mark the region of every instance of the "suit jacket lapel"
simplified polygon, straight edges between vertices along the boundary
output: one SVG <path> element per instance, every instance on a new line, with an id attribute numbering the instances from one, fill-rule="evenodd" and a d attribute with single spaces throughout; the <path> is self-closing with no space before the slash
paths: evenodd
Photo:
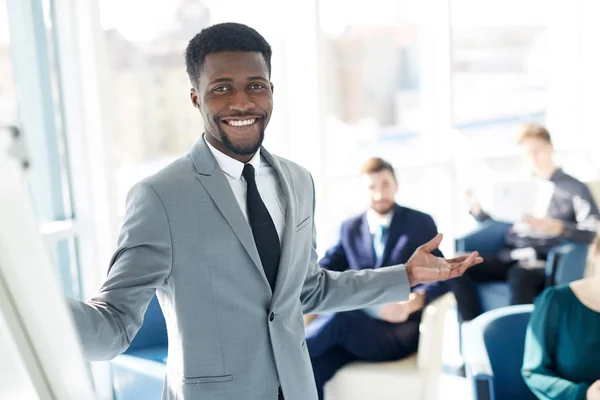
<path id="1" fill-rule="evenodd" d="M 281 188 L 286 201 L 286 207 L 285 224 L 281 240 L 282 244 L 282 248 L 277 278 L 273 296 L 273 302 L 277 299 L 282 292 L 287 281 L 286 278 L 289 271 L 291 261 L 294 248 L 296 229 L 296 216 L 295 189 L 288 167 L 273 156 L 263 148 L 261 148 L 261 154 L 270 165 L 276 170 Z"/>
<path id="2" fill-rule="evenodd" d="M 375 253 L 373 245 L 373 236 L 371 233 L 367 218 L 366 212 L 361 218 L 360 233 L 360 249 L 358 250 L 358 254 L 364 254 L 368 261 L 369 261 L 369 265 L 375 265 Z"/>
<path id="3" fill-rule="evenodd" d="M 391 220 L 385 245 L 383 254 L 376 264 L 376 268 L 381 267 L 386 262 L 390 255 L 401 234 L 402 228 L 401 220 L 403 215 L 403 208 L 396 204 L 394 207 L 394 213 Z"/>
<path id="4" fill-rule="evenodd" d="M 233 230 L 242 244 L 248 254 L 264 279 L 265 284 L 269 287 L 268 281 L 265 275 L 255 243 L 251 229 L 242 212 L 232 190 L 223 172 L 218 167 L 213 155 L 202 137 L 196 143 L 191 152 L 191 156 L 198 173 L 199 180 L 213 200 L 219 210 Z"/>

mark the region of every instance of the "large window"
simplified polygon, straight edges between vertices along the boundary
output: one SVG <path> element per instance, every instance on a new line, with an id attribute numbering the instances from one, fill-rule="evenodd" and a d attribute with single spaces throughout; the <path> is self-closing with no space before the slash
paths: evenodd
<path id="1" fill-rule="evenodd" d="M 284 100 L 285 84 L 282 78 L 285 50 L 281 44 L 285 37 L 279 29 L 285 24 L 266 15 L 255 15 L 255 8 L 261 3 L 272 8 L 282 6 L 268 0 L 252 3 L 239 2 L 234 6 L 211 1 L 193 0 L 149 3 L 145 4 L 143 13 L 138 13 L 139 2 L 130 0 L 121 1 L 105 0 L 100 2 L 100 14 L 108 64 L 108 90 L 110 94 L 113 128 L 110 134 L 110 149 L 114 163 L 113 169 L 117 188 L 117 205 L 119 215 L 123 215 L 126 195 L 131 186 L 141 179 L 157 171 L 190 150 L 203 133 L 202 119 L 197 109 L 191 104 L 189 93 L 191 85 L 186 71 L 184 53 L 190 39 L 206 27 L 215 23 L 229 21 L 247 23 L 265 36 L 273 48 L 272 65 L 276 107 L 265 141 L 271 151 L 281 154 L 278 150 L 286 147 L 287 139 L 282 125 L 286 123 Z M 137 17 L 133 21 L 129 16 L 136 13 Z"/>
<path id="2" fill-rule="evenodd" d="M 71 297 L 82 297 L 78 260 L 78 242 L 71 191 L 67 141 L 64 129 L 56 42 L 53 29 L 54 15 L 50 2 L 32 1 L 25 6 L 13 0 L 5 0 L 0 3 L 0 72 L 3 78 L 0 84 L 0 123 L 18 126 L 23 135 L 31 165 L 27 173 L 28 185 L 34 202 L 36 215 L 40 223 L 40 229 L 55 260 L 64 292 Z M 11 45 L 9 49 L 9 34 Z"/>
<path id="3" fill-rule="evenodd" d="M 352 2 L 320 1 L 320 15 L 323 64 L 325 69 L 323 82 L 327 96 L 324 103 L 326 145 L 328 150 L 326 167 L 328 175 L 346 175 L 357 170 L 357 161 L 374 153 L 394 160 L 412 156 L 408 146 L 418 140 L 421 133 L 422 122 L 420 90 L 420 47 L 419 6 L 409 1 L 378 1 L 366 3 Z"/>
<path id="4" fill-rule="evenodd" d="M 423 70 L 423 42 L 424 7 L 411 1 L 340 2 L 341 1 L 319 1 L 323 78 L 324 131 L 326 155 L 324 183 L 327 194 L 323 205 L 325 217 L 320 228 L 320 234 L 326 237 L 323 244 L 335 241 L 341 220 L 366 209 L 367 202 L 357 178 L 361 163 L 371 156 L 381 157 L 401 168 L 420 164 L 430 155 L 425 152 L 422 80 Z M 415 181 L 408 170 L 401 170 L 398 175 L 400 182 L 399 201 L 422 210 L 428 206 L 410 201 L 415 196 L 424 197 L 428 190 L 414 185 Z"/>
<path id="5" fill-rule="evenodd" d="M 455 161 L 457 205 L 454 222 L 458 231 L 470 229 L 475 223 L 468 213 L 464 195 L 467 190 L 475 190 L 482 183 L 494 179 L 497 174 L 526 173 L 515 140 L 523 124 L 529 122 L 546 123 L 548 108 L 548 93 L 549 57 L 547 44 L 549 33 L 548 15 L 552 7 L 538 0 L 494 2 L 482 2 L 474 0 L 450 0 L 451 80 L 452 89 L 451 104 L 453 132 L 451 139 L 453 146 L 453 157 Z"/>
<path id="6" fill-rule="evenodd" d="M 569 62 L 556 67 L 559 53 L 577 41 L 568 36 L 556 50 L 556 39 L 564 31 L 557 16 L 549 23 L 547 9 L 561 16 L 558 5 L 547 6 L 542 0 L 509 1 L 496 4 L 471 0 L 455 0 L 422 2 L 374 0 L 370 2 L 331 0 L 287 3 L 271 0 L 217 2 L 210 0 L 185 0 L 144 4 L 143 10 L 135 0 L 99 0 L 101 26 L 96 31 L 97 15 L 74 30 L 92 26 L 104 48 L 97 62 L 84 65 L 93 53 L 76 60 L 89 78 L 74 82 L 98 82 L 108 97 L 98 100 L 108 108 L 108 118 L 86 119 L 81 127 L 66 129 L 90 138 L 108 138 L 108 147 L 97 150 L 111 156 L 109 176 L 86 180 L 96 186 L 105 181 L 88 199 L 92 209 L 103 200 L 103 191 L 115 190 L 118 214 L 123 215 L 126 194 L 131 185 L 186 153 L 203 132 L 201 117 L 189 102 L 189 83 L 182 55 L 189 40 L 205 26 L 224 21 L 239 21 L 255 27 L 273 46 L 273 81 L 275 85 L 275 110 L 265 139 L 268 149 L 308 167 L 317 185 L 317 221 L 321 251 L 336 238 L 341 220 L 366 208 L 357 177 L 361 162 L 373 155 L 390 160 L 398 170 L 400 203 L 432 214 L 445 233 L 456 227 L 462 170 L 473 171 L 465 154 L 491 169 L 517 168 L 514 138 L 522 121 L 546 122 L 564 110 L 557 101 L 569 84 Z M 26 118 L 31 123 L 41 119 L 45 128 L 33 126 L 32 133 L 54 127 L 32 143 L 45 143 L 32 149 L 48 168 L 31 176 L 36 186 L 58 188 L 53 203 L 64 208 L 51 208 L 44 220 L 65 220 L 58 242 L 64 255 L 77 256 L 82 238 L 72 210 L 87 203 L 71 193 L 75 190 L 85 193 L 85 178 L 77 175 L 93 166 L 70 162 L 77 153 L 69 150 L 73 143 L 65 138 L 60 88 L 73 80 L 60 64 L 62 79 L 49 79 L 50 88 L 31 85 L 30 93 L 42 93 L 58 112 L 40 119 Z M 29 2 L 46 4 L 44 35 L 51 39 L 46 49 L 44 75 L 55 76 L 52 0 Z M 254 11 L 267 8 L 281 17 L 273 19 Z M 76 44 L 82 52 L 90 46 L 82 40 Z M 554 86 L 553 105 L 549 106 L 548 94 Z M 90 109 L 88 102 L 81 108 L 70 116 Z M 0 110 L 6 110 L 2 98 L 0 94 Z M 36 107 L 27 106 L 29 117 Z M 6 92 L 6 79 L 0 86 Z"/>
<path id="7" fill-rule="evenodd" d="M 210 23 L 210 12 L 201 1 L 173 2 L 159 2 L 145 4 L 143 13 L 138 13 L 139 3 L 134 1 L 107 1 L 100 2 L 101 18 L 109 69 L 108 79 L 109 91 L 112 102 L 113 130 L 110 134 L 110 148 L 113 160 L 117 187 L 117 202 L 120 215 L 123 211 L 126 193 L 133 184 L 161 168 L 190 149 L 202 132 L 202 120 L 190 103 L 189 92 L 190 84 L 185 70 L 184 53 L 187 43 L 193 36 Z M 131 14 L 138 14 L 134 20 L 130 19 Z"/>
<path id="8" fill-rule="evenodd" d="M 16 89 L 13 76 L 13 66 L 10 52 L 9 41 L 9 33 L 6 0 L 0 0 L 0 75 L 2 78 L 0 81 L 0 125 L 9 125 L 17 123 L 17 114 Z"/>
<path id="9" fill-rule="evenodd" d="M 456 128 L 467 140 L 468 144 L 482 153 L 495 154 L 512 151 L 519 124 L 525 121 L 544 122 L 547 109 L 547 72 L 548 68 L 547 41 L 547 7 L 539 0 L 484 2 L 473 0 L 451 0 L 451 43 L 452 101 L 453 121 Z"/>

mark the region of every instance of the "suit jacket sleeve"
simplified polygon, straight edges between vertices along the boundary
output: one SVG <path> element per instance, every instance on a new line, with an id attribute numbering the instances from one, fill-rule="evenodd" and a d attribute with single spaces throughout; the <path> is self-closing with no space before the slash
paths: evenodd
<path id="1" fill-rule="evenodd" d="M 600 213 L 590 190 L 586 185 L 582 184 L 581 193 L 572 197 L 573 209 L 575 213 L 576 222 L 563 222 L 564 228 L 561 236 L 566 239 L 586 244 L 592 243 L 596 235 L 600 221 Z"/>
<path id="2" fill-rule="evenodd" d="M 486 211 L 481 210 L 477 213 L 473 213 L 475 212 L 469 211 L 469 212 L 477 222 L 481 223 L 491 219 L 490 215 L 485 212 Z"/>
<path id="3" fill-rule="evenodd" d="M 448 281 L 437 281 L 435 282 L 418 285 L 413 288 L 413 292 L 422 292 L 425 296 L 425 305 L 429 304 L 450 291 L 451 289 Z M 423 244 L 435 237 L 438 232 L 437 227 L 433 219 L 429 215 L 426 222 L 422 226 L 422 230 Z M 438 248 L 432 253 L 438 257 L 445 257 Z"/>
<path id="4" fill-rule="evenodd" d="M 146 183 L 139 183 L 131 189 L 128 195 L 126 217 L 120 234 L 118 248 L 111 261 L 106 281 L 95 297 L 84 303 L 71 299 L 67 299 L 80 335 L 86 357 L 91 360 L 104 360 L 113 358 L 126 349 L 141 326 L 146 309 L 156 290 L 164 284 L 172 269 L 172 250 L 170 230 L 165 210 L 159 197 L 152 187 Z"/>
<path id="5" fill-rule="evenodd" d="M 343 311 L 364 308 L 381 304 L 408 300 L 410 289 L 407 273 L 403 265 L 381 268 L 377 270 L 368 269 L 359 271 L 349 270 L 342 272 L 332 271 L 319 267 L 317 262 L 316 239 L 316 232 L 314 218 L 314 184 L 311 176 L 311 181 L 313 197 L 313 227 L 311 253 L 306 275 L 301 292 L 301 301 L 304 314 Z"/>

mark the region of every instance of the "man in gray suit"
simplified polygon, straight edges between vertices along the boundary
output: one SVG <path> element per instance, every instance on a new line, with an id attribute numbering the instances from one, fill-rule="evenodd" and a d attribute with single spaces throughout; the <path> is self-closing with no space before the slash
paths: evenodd
<path id="1" fill-rule="evenodd" d="M 192 84 L 191 101 L 203 117 L 205 132 L 189 153 L 156 174 L 135 185 L 128 195 L 126 215 L 115 254 L 112 259 L 106 281 L 96 296 L 85 303 L 69 300 L 87 357 L 91 360 L 111 359 L 126 349 L 142 323 L 148 303 L 156 292 L 167 323 L 169 347 L 163 399 L 276 400 L 317 400 L 310 360 L 304 340 L 303 314 L 350 310 L 408 299 L 410 287 L 420 283 L 459 276 L 467 268 L 483 260 L 475 253 L 447 261 L 430 254 L 441 242 L 441 235 L 419 248 L 406 264 L 373 270 L 334 272 L 319 268 L 315 249 L 314 186 L 310 173 L 298 165 L 271 154 L 261 146 L 273 105 L 270 77 L 271 46 L 256 31 L 244 25 L 228 23 L 206 28 L 190 41 L 186 54 L 187 70 Z"/>

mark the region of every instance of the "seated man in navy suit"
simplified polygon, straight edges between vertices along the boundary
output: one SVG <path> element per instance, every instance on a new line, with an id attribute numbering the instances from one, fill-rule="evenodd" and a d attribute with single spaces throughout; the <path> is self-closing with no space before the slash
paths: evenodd
<path id="1" fill-rule="evenodd" d="M 388 305 L 374 309 L 359 310 L 318 316 L 307 327 L 306 341 L 312 364 L 320 400 L 323 398 L 323 385 L 342 367 L 353 360 L 378 361 L 397 360 L 413 354 L 417 349 L 421 311 L 425 305 L 449 291 L 449 286 L 446 281 L 414 287 L 408 301 Z M 438 233 L 435 223 L 429 215 L 395 204 L 394 197 L 398 187 L 393 167 L 380 158 L 372 158 L 367 161 L 360 171 L 370 198 L 370 209 L 363 213 L 342 223 L 340 241 L 329 250 L 320 262 L 322 268 L 339 271 L 369 269 L 405 263 L 416 249 L 433 238 Z M 443 255 L 437 250 L 437 256 Z"/>

